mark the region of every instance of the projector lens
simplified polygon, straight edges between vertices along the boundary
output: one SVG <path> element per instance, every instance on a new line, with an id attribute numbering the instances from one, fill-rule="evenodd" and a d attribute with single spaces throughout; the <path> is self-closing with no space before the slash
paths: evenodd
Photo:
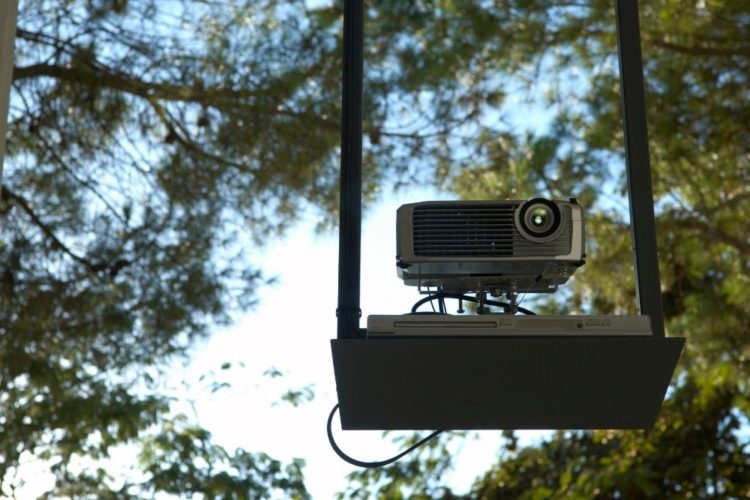
<path id="1" fill-rule="evenodd" d="M 538 206 L 528 211 L 528 216 L 530 224 L 535 230 L 543 230 L 547 228 L 551 223 L 553 219 L 553 216 L 550 209 L 545 206 Z"/>
<path id="2" fill-rule="evenodd" d="M 556 237 L 561 225 L 561 212 L 557 205 L 550 200 L 539 198 L 529 200 L 518 208 L 516 220 L 518 230 L 526 239 L 536 242 L 543 242 L 548 241 Z"/>

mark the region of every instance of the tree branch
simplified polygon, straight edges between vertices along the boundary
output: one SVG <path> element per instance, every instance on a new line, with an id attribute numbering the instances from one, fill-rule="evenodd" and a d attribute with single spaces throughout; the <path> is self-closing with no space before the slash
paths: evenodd
<path id="1" fill-rule="evenodd" d="M 262 94 L 247 90 L 223 89 L 212 89 L 208 90 L 187 86 L 145 81 L 123 73 L 112 72 L 102 67 L 92 65 L 86 68 L 81 64 L 66 66 L 41 63 L 22 67 L 14 66 L 13 81 L 17 81 L 45 76 L 71 82 L 93 85 L 132 94 L 146 99 L 153 98 L 168 101 L 183 101 L 205 103 L 218 99 L 230 98 L 235 101 L 255 97 Z"/>
<path id="2" fill-rule="evenodd" d="M 655 46 L 663 49 L 694 56 L 720 57 L 737 56 L 750 56 L 750 46 L 742 46 L 729 48 L 725 47 L 720 47 L 701 45 L 693 45 L 689 46 L 671 43 L 655 36 L 650 42 Z"/>
<path id="3" fill-rule="evenodd" d="M 674 224 L 685 229 L 692 229 L 713 240 L 720 241 L 733 247 L 746 257 L 750 257 L 750 242 L 725 232 L 714 225 L 704 222 L 695 217 L 679 219 L 679 218 L 673 219 Z"/>
<path id="4" fill-rule="evenodd" d="M 2 185 L 2 191 L 3 195 L 9 202 L 17 205 L 27 214 L 32 221 L 52 243 L 53 248 L 57 248 L 77 262 L 85 266 L 89 271 L 96 272 L 104 268 L 101 263 L 95 264 L 83 257 L 78 255 L 74 252 L 59 239 L 50 226 L 45 223 L 34 211 L 28 201 L 8 188 L 6 185 Z"/>
<path id="5" fill-rule="evenodd" d="M 5 184 L 1 186 L 3 195 L 10 203 L 14 203 L 22 209 L 29 217 L 32 221 L 52 243 L 53 248 L 57 248 L 77 262 L 83 265 L 89 272 L 96 273 L 107 270 L 110 276 L 114 277 L 125 267 L 131 264 L 131 261 L 123 258 L 118 259 L 113 262 L 102 260 L 95 263 L 90 260 L 75 253 L 58 238 L 51 227 L 44 222 L 34 211 L 28 201 L 8 188 Z"/>

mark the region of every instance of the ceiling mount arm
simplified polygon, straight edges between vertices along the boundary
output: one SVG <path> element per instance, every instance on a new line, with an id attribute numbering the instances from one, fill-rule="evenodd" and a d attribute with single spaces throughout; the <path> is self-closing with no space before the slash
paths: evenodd
<path id="1" fill-rule="evenodd" d="M 337 338 L 355 338 L 359 335 L 360 301 L 361 219 L 362 180 L 362 107 L 363 85 L 363 46 L 364 12 L 363 0 L 344 0 L 343 66 L 340 199 L 339 258 L 337 323 Z"/>
<path id="2" fill-rule="evenodd" d="M 626 159 L 627 180 L 634 259 L 636 296 L 640 314 L 649 316 L 654 337 L 664 337 L 664 323 L 656 237 L 653 196 L 648 141 L 647 122 L 638 8 L 638 0 L 616 0 L 616 20 Z"/>

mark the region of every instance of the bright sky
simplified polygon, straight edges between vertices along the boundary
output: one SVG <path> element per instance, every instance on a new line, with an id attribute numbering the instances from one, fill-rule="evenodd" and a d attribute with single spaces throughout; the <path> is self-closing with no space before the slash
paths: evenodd
<path id="1" fill-rule="evenodd" d="M 255 264 L 279 278 L 279 283 L 259 288 L 261 303 L 233 326 L 219 330 L 204 343 L 196 347 L 188 366 L 176 367 L 167 384 L 181 389 L 175 395 L 181 398 L 173 408 L 187 414 L 212 433 L 214 443 L 222 445 L 231 453 L 238 447 L 253 452 L 264 452 L 283 462 L 302 457 L 307 463 L 304 471 L 306 487 L 315 499 L 327 499 L 346 488 L 346 475 L 356 469 L 343 461 L 330 449 L 325 427 L 328 414 L 337 400 L 329 341 L 336 336 L 338 233 L 315 234 L 313 220 L 295 227 L 287 237 L 255 252 Z M 362 327 L 368 314 L 406 313 L 420 297 L 414 288 L 403 285 L 395 273 L 395 210 L 403 203 L 447 198 L 447 194 L 423 189 L 391 194 L 366 213 L 363 222 L 361 303 L 363 312 Z M 446 482 L 458 493 L 466 493 L 477 476 L 487 471 L 496 460 L 500 442 L 500 431 L 479 431 L 464 439 L 456 439 L 450 444 L 457 467 L 446 476 Z M 367 461 L 382 460 L 398 454 L 403 449 L 379 431 L 342 431 L 336 418 L 333 431 L 339 446 L 352 457 Z M 27 458 L 20 475 L 27 483 L 15 493 L 20 500 L 36 498 L 51 488 L 54 482 L 47 462 Z M 133 476 L 134 447 L 126 447 L 115 452 L 108 470 L 115 478 L 121 473 Z M 287 390 L 303 388 L 313 384 L 315 399 L 295 408 L 280 399 Z M 541 439 L 548 431 L 522 431 L 518 433 L 522 446 Z M 264 377 L 264 372 L 273 366 L 285 375 L 277 378 Z M 212 393 L 210 382 L 227 382 L 229 386 Z M 220 368 L 227 362 L 232 363 L 229 369 Z"/>
<path id="2" fill-rule="evenodd" d="M 325 429 L 328 414 L 337 400 L 329 340 L 336 337 L 336 318 L 338 266 L 338 232 L 315 234 L 313 219 L 293 228 L 287 237 L 255 252 L 254 263 L 268 274 L 279 277 L 279 283 L 259 289 L 261 303 L 233 327 L 216 333 L 205 345 L 195 351 L 192 364 L 174 376 L 189 382 L 199 423 L 213 433 L 214 440 L 230 451 L 240 447 L 253 452 L 262 451 L 286 463 L 294 457 L 306 459 L 305 482 L 313 498 L 327 499 L 346 488 L 345 476 L 356 468 L 342 461 L 330 448 Z M 450 194 L 424 188 L 390 193 L 364 214 L 362 241 L 361 302 L 363 328 L 368 314 L 398 314 L 407 312 L 420 297 L 415 288 L 405 286 L 397 276 L 395 264 L 396 209 L 405 203 L 449 198 Z M 458 493 L 467 492 L 477 476 L 485 472 L 496 461 L 500 443 L 500 431 L 481 431 L 464 440 L 457 439 L 451 444 L 456 466 L 446 481 Z M 366 461 L 384 460 L 397 454 L 403 449 L 378 431 L 342 431 L 336 418 L 333 431 L 339 446 L 352 457 Z M 517 127 L 541 131 L 549 122 L 554 111 L 537 103 L 529 103 L 524 95 L 510 95 L 507 106 Z M 279 400 L 286 390 L 303 388 L 314 384 L 315 399 L 296 408 Z M 232 386 L 211 394 L 199 377 L 210 372 L 217 373 L 217 380 L 229 382 Z M 520 444 L 527 444 L 550 433 L 537 431 L 519 432 Z M 283 377 L 272 379 L 262 374 L 272 366 L 284 373 Z M 219 369 L 224 361 L 233 363 L 229 370 Z M 187 405 L 182 410 L 193 412 Z"/>
<path id="3" fill-rule="evenodd" d="M 340 460 L 330 448 L 325 427 L 327 416 L 337 400 L 329 342 L 336 334 L 338 233 L 315 235 L 313 220 L 294 227 L 287 237 L 254 252 L 254 264 L 280 280 L 277 284 L 259 288 L 261 303 L 235 325 L 218 331 L 204 344 L 196 347 L 191 364 L 174 370 L 170 385 L 183 386 L 182 396 L 192 399 L 193 405 L 178 402 L 176 409 L 189 414 L 213 433 L 213 440 L 231 452 L 240 447 L 252 452 L 262 451 L 284 462 L 303 457 L 307 463 L 304 471 L 307 488 L 314 498 L 328 499 L 346 487 L 345 476 L 355 468 Z M 395 210 L 403 203 L 445 198 L 446 195 L 424 189 L 392 193 L 366 214 L 363 227 L 361 297 L 364 323 L 368 314 L 406 313 L 419 296 L 414 288 L 404 286 L 395 274 Z M 446 480 L 457 493 L 466 492 L 477 476 L 485 472 L 495 461 L 500 442 L 500 431 L 481 431 L 470 438 L 451 442 L 457 466 Z M 337 419 L 334 430 L 339 445 L 350 455 L 361 460 L 383 460 L 396 454 L 402 449 L 379 431 L 341 431 Z M 16 493 L 18 498 L 36 498 L 53 486 L 47 462 L 32 460 L 22 467 L 21 475 L 28 483 Z M 551 110 L 529 105 L 521 96 L 513 96 L 508 104 L 517 109 L 519 125 L 539 129 L 548 120 Z M 315 399 L 296 408 L 279 400 L 288 389 L 300 389 L 312 385 Z M 132 463 L 132 448 L 126 448 L 114 457 L 111 473 L 116 476 L 118 466 L 127 471 Z M 524 432 L 521 437 L 524 444 L 546 433 Z M 263 375 L 272 366 L 285 375 L 274 379 Z M 228 386 L 212 393 L 209 383 L 214 381 L 227 382 Z M 225 362 L 231 362 L 231 368 L 220 369 Z"/>
<path id="4" fill-rule="evenodd" d="M 215 441 L 231 451 L 238 447 L 251 451 L 263 451 L 285 462 L 296 456 L 306 460 L 305 477 L 307 486 L 314 498 L 329 498 L 346 487 L 345 475 L 355 469 L 338 458 L 330 448 L 325 429 L 328 413 L 337 401 L 329 340 L 336 335 L 337 268 L 338 250 L 337 234 L 315 235 L 312 223 L 296 227 L 288 237 L 259 252 L 256 260 L 267 272 L 279 275 L 280 283 L 260 290 L 262 304 L 233 327 L 218 333 L 204 346 L 197 350 L 192 363 L 181 375 L 198 389 L 206 383 L 197 381 L 200 376 L 213 370 L 221 381 L 228 381 L 232 387 L 210 394 L 208 390 L 194 391 L 198 421 L 213 433 Z M 362 295 L 363 325 L 367 314 L 405 313 L 419 297 L 415 289 L 404 286 L 395 274 L 395 220 L 397 207 L 403 203 L 441 198 L 435 193 L 424 190 L 399 193 L 389 196 L 365 215 L 362 245 Z M 456 440 L 455 447 L 461 448 L 456 469 L 448 481 L 459 492 L 466 491 L 477 475 L 485 472 L 497 455 L 500 432 L 482 431 L 479 439 Z M 401 449 L 378 431 L 342 431 L 336 419 L 334 431 L 338 443 L 349 455 L 362 460 L 382 460 L 398 453 Z M 278 400 L 288 388 L 301 388 L 314 383 L 315 399 L 296 408 Z M 263 376 L 263 372 L 273 365 L 286 375 L 275 379 Z M 226 361 L 233 362 L 232 368 L 222 371 L 219 366 Z M 535 439 L 540 433 L 529 432 L 524 438 Z"/>

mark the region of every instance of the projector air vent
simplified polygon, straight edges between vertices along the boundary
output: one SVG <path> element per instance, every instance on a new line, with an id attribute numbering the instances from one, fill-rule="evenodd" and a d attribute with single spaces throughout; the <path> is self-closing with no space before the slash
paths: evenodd
<path id="1" fill-rule="evenodd" d="M 476 204 L 459 206 L 453 205 L 431 205 L 415 207 L 413 217 L 413 249 L 415 255 L 436 257 L 447 256 L 463 256 L 492 257 L 511 256 L 513 252 L 514 234 L 514 212 L 518 205 Z"/>

